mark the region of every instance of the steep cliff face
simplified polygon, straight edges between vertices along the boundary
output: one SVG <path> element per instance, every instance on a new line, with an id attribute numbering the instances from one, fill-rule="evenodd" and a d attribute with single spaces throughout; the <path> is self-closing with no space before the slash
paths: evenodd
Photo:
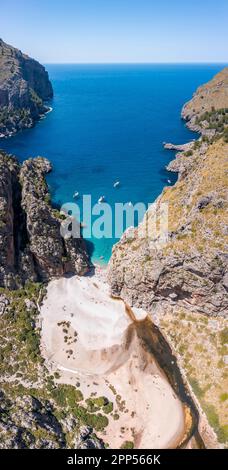
<path id="1" fill-rule="evenodd" d="M 15 261 L 14 229 L 13 193 L 17 190 L 17 180 L 19 169 L 18 164 L 15 159 L 11 159 L 4 155 L 0 155 L 0 170 L 1 168 L 0 177 L 0 285 L 11 283 L 12 272 L 14 271 Z"/>
<path id="2" fill-rule="evenodd" d="M 43 66 L 20 51 L 5 43 L 0 38 L 0 137 L 9 136 L 14 134 L 19 130 L 26 128 L 32 127 L 37 119 L 49 109 L 45 106 L 44 102 L 52 98 L 53 94 L 52 86 L 49 80 L 48 75 Z"/>
<path id="3" fill-rule="evenodd" d="M 51 166 L 48 160 L 39 157 L 24 162 L 21 168 L 20 175 L 20 180 L 22 188 L 22 198 L 21 205 L 26 214 L 26 225 L 29 247 L 34 259 L 36 270 L 41 279 L 62 275 L 66 272 L 85 274 L 89 265 L 84 242 L 81 238 L 77 239 L 63 239 L 60 232 L 61 216 L 57 211 L 52 209 L 47 185 L 45 179 L 45 174 L 51 171 Z"/>
<path id="4" fill-rule="evenodd" d="M 27 281 L 45 281 L 52 277 L 62 275 L 67 272 L 83 274 L 89 269 L 89 262 L 84 242 L 81 238 L 64 240 L 60 234 L 61 215 L 51 207 L 48 189 L 44 176 L 51 170 L 51 166 L 47 159 L 39 157 L 26 161 L 21 165 L 14 159 L 5 154 L 0 154 L 0 245 L 1 249 L 0 258 L 0 286 L 14 288 L 21 286 Z"/>
<path id="5" fill-rule="evenodd" d="M 169 242 L 159 250 L 151 239 L 138 237 L 140 232 L 147 223 L 150 227 L 151 214 L 149 210 L 141 226 L 135 230 L 133 239 L 128 239 L 125 233 L 122 239 L 114 248 L 109 267 L 109 278 L 113 294 L 121 296 L 131 304 L 153 311 L 158 307 L 177 304 L 190 310 L 205 313 L 209 315 L 225 315 L 228 307 L 227 281 L 228 277 L 228 260 L 227 255 L 228 239 L 227 224 L 228 184 L 227 175 L 228 171 L 227 160 L 228 151 L 227 134 L 228 80 L 228 69 L 225 69 L 212 83 L 200 88 L 192 102 L 185 106 L 183 112 L 184 116 L 193 119 L 197 110 L 198 122 L 204 112 L 207 102 L 207 109 L 211 109 L 211 104 L 216 104 L 214 95 L 218 97 L 218 103 L 205 118 L 204 127 L 216 112 L 213 136 L 209 139 L 202 138 L 193 145 L 190 151 L 181 153 L 169 167 L 174 171 L 180 171 L 180 178 L 174 187 L 165 188 L 162 194 L 158 199 L 156 210 L 159 218 L 159 211 L 162 203 L 167 203 L 169 210 L 168 220 Z M 221 128 L 216 128 L 218 108 L 223 104 L 222 113 L 223 120 Z M 206 96 L 203 108 L 198 109 L 195 100 L 198 104 L 198 95 Z"/>
<path id="6" fill-rule="evenodd" d="M 191 310 L 206 313 L 210 315 L 225 314 L 228 307 L 227 283 L 228 275 L 228 261 L 227 257 L 228 237 L 226 221 L 228 204 L 227 195 L 227 177 L 224 172 L 228 171 L 227 161 L 228 145 L 220 141 L 212 144 L 203 156 L 196 153 L 191 158 L 191 162 L 185 176 L 174 187 L 166 188 L 157 202 L 157 214 L 162 203 L 168 203 L 169 211 L 169 241 L 162 249 L 155 248 L 152 240 L 139 238 L 138 234 L 142 227 L 135 230 L 135 238 L 132 240 L 125 237 L 114 247 L 109 269 L 109 277 L 113 293 L 124 298 L 131 304 L 153 311 L 159 303 L 178 304 L 187 307 Z M 150 210 L 147 217 L 150 225 Z"/>

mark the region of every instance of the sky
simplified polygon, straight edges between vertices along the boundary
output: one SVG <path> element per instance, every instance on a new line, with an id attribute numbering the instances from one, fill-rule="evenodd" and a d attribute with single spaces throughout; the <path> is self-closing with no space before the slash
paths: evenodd
<path id="1" fill-rule="evenodd" d="M 71 0 L 0 0 L 0 37 L 6 42 L 15 46 L 44 63 L 107 63 L 138 62 L 143 63 L 150 62 L 213 62 L 228 63 L 228 0 Z"/>

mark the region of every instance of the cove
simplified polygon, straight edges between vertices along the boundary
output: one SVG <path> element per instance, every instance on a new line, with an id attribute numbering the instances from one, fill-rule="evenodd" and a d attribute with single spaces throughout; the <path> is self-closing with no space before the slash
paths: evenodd
<path id="1" fill-rule="evenodd" d="M 174 154 L 163 149 L 162 142 L 184 143 L 197 136 L 188 130 L 180 118 L 181 108 L 199 85 L 206 82 L 221 69 L 221 65 L 206 64 L 190 65 L 166 64 L 78 65 L 46 65 L 54 88 L 54 99 L 49 105 L 54 109 L 33 128 L 22 132 L 9 139 L 1 139 L 0 146 L 4 150 L 17 156 L 21 161 L 39 155 L 47 157 L 53 165 L 53 171 L 48 177 L 53 203 L 58 206 L 68 202 L 73 202 L 73 194 L 77 191 L 81 194 L 92 194 L 92 204 L 97 203 L 100 196 L 105 195 L 106 201 L 112 206 L 117 202 L 142 202 L 147 205 L 153 202 L 165 186 L 176 181 L 176 176 L 167 172 L 165 168 Z M 112 247 L 117 240 L 113 233 L 111 238 L 89 239 L 88 245 L 93 262 L 106 264 L 110 258 Z M 120 181 L 119 187 L 113 187 L 115 181 Z M 81 204 L 80 197 L 77 203 Z"/>

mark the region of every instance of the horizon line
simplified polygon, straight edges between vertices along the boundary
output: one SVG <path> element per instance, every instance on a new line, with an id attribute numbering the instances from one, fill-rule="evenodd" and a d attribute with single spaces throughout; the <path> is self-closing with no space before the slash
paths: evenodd
<path id="1" fill-rule="evenodd" d="M 42 63 L 49 65 L 203 65 L 223 65 L 228 66 L 228 61 L 215 61 L 217 62 L 204 61 L 200 62 L 200 61 L 193 62 L 188 61 L 178 62 L 129 62 L 116 62 L 118 61 L 110 62 L 53 62 L 45 61 Z"/>

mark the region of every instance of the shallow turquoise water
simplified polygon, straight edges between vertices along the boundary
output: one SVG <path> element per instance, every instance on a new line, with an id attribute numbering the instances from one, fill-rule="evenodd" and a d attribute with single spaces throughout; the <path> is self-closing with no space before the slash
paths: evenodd
<path id="1" fill-rule="evenodd" d="M 163 169 L 173 157 L 173 153 L 163 150 L 162 142 L 184 143 L 195 136 L 185 126 L 180 117 L 181 106 L 187 101 L 198 86 L 212 78 L 223 66 L 217 65 L 47 65 L 54 88 L 55 97 L 51 104 L 53 111 L 37 124 L 35 128 L 22 132 L 10 139 L 0 141 L 0 147 L 18 156 L 20 160 L 39 155 L 45 156 L 53 162 L 54 169 L 48 180 L 51 188 L 53 201 L 57 204 L 73 201 L 73 193 L 78 190 L 81 194 L 91 194 L 94 204 L 102 194 L 106 196 L 108 202 L 113 206 L 115 202 L 141 201 L 147 204 L 153 202 L 169 179 L 174 182 L 176 177 Z M 91 239 L 89 244 L 93 260 L 97 261 L 104 256 L 103 263 L 108 261 L 115 238 L 109 239 Z M 112 188 L 115 180 L 120 180 L 121 186 L 117 189 Z"/>

